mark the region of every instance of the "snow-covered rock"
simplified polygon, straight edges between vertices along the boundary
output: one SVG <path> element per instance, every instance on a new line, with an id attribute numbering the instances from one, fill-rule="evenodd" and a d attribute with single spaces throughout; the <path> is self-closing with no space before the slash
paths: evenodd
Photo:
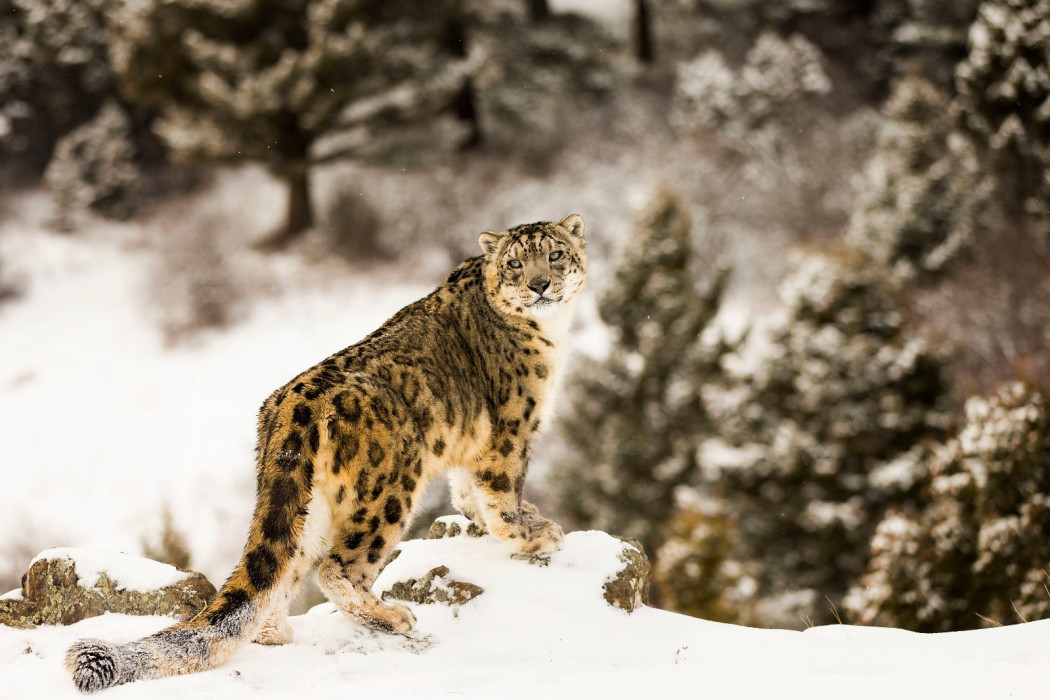
<path id="1" fill-rule="evenodd" d="M 417 627 L 406 636 L 377 632 L 352 622 L 327 602 L 289 620 L 295 641 L 282 647 L 248 644 L 218 669 L 186 676 L 134 683 L 105 691 L 104 698 L 263 700 L 306 697 L 316 700 L 380 697 L 389 700 L 447 697 L 489 699 L 592 697 L 830 698 L 949 697 L 956 699 L 1000 697 L 1045 698 L 1045 669 L 1050 666 L 1050 621 L 972 632 L 926 635 L 896 630 L 842 626 L 817 627 L 804 632 L 756 629 L 710 622 L 642 606 L 630 614 L 607 604 L 602 586 L 624 566 L 620 559 L 628 544 L 597 531 L 567 534 L 564 549 L 543 558 L 516 559 L 494 538 L 458 536 L 405 542 L 376 584 L 378 594 L 444 566 L 448 572 L 432 578 L 473 583 L 485 591 L 460 605 L 408 603 L 417 619 Z M 92 637 L 121 642 L 145 636 L 171 624 L 172 617 L 107 614 L 70 625 L 19 629 L 0 627 L 0 685 L 4 696 L 72 700 L 80 697 L 61 662 L 66 649 L 77 638 Z"/>
<path id="2" fill-rule="evenodd" d="M 63 548 L 47 550 L 35 557 L 22 580 L 22 588 L 5 595 L 0 601 L 0 624 L 28 628 L 38 625 L 60 624 L 67 625 L 109 612 L 137 615 L 171 615 L 181 619 L 196 613 L 216 594 L 215 588 L 203 575 L 139 557 L 95 548 Z"/>
<path id="3" fill-rule="evenodd" d="M 538 593 L 560 591 L 564 597 L 581 601 L 600 601 L 629 613 L 649 602 L 650 565 L 640 543 L 595 531 L 570 533 L 567 537 L 564 550 L 548 555 L 507 555 L 506 546 L 461 516 L 447 516 L 437 520 L 430 528 L 427 539 L 403 542 L 376 582 L 376 590 L 385 598 L 421 603 L 441 602 L 451 605 L 460 605 L 482 594 L 488 587 L 482 581 L 495 581 L 497 595 L 515 585 L 517 598 L 523 587 Z"/>

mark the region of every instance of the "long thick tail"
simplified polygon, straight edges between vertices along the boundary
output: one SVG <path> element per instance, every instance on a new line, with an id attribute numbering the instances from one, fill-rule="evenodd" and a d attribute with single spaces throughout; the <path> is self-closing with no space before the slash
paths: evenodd
<path id="1" fill-rule="evenodd" d="M 255 637 L 276 609 L 286 612 L 289 595 L 312 562 L 299 548 L 310 504 L 314 458 L 317 450 L 316 425 L 312 433 L 289 415 L 282 430 L 277 430 L 277 393 L 264 406 L 260 414 L 260 461 L 257 504 L 243 557 L 214 600 L 191 619 L 172 626 L 143 639 L 119 645 L 96 639 L 80 640 L 68 649 L 65 662 L 79 691 L 94 692 L 131 681 L 184 674 L 214 668 Z M 284 407 L 291 413 L 290 401 Z"/>
<path id="2" fill-rule="evenodd" d="M 140 640 L 122 644 L 116 644 L 96 639 L 79 640 L 68 650 L 65 663 L 78 689 L 86 693 L 96 692 L 112 686 L 138 680 L 190 673 L 218 666 L 254 636 L 260 619 L 261 601 L 227 583 L 214 601 L 192 619 L 172 626 Z"/>

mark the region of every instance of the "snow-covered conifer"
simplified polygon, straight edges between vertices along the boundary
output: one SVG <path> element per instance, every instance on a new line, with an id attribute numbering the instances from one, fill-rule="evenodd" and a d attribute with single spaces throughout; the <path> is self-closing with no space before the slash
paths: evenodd
<path id="1" fill-rule="evenodd" d="M 871 545 L 871 560 L 863 577 L 853 586 L 845 601 L 848 613 L 858 622 L 934 632 L 986 627 L 988 619 L 1001 623 L 1040 619 L 1050 616 L 1050 542 L 1046 535 L 1050 526 L 1050 414 L 1043 396 L 1020 383 L 1004 384 L 994 397 L 973 397 L 966 403 L 966 423 L 956 436 L 927 456 L 931 502 L 918 514 L 897 511 L 889 513 L 876 530 Z"/>
<path id="2" fill-rule="evenodd" d="M 990 147 L 998 162 L 1003 194 L 1010 210 L 1019 209 L 1045 217 L 1050 210 L 1050 0 L 984 0 L 969 33 L 969 54 L 956 69 L 957 100 L 965 126 Z"/>
<path id="3" fill-rule="evenodd" d="M 563 509 L 582 524 L 637 538 L 653 552 L 659 541 L 659 527 L 671 514 L 676 486 L 689 483 L 697 475 L 696 438 L 712 430 L 700 389 L 704 382 L 721 375 L 721 361 L 730 346 L 722 340 L 713 341 L 701 337 L 718 311 L 728 272 L 718 269 L 701 290 L 697 285 L 690 219 L 681 202 L 667 191 L 661 191 L 631 238 L 612 279 L 599 300 L 599 312 L 614 338 L 607 358 L 583 362 L 568 386 L 569 404 L 560 421 L 572 454 L 554 474 L 554 487 Z"/>
<path id="4" fill-rule="evenodd" d="M 485 140 L 522 141 L 523 131 L 531 135 L 555 136 L 577 117 L 581 100 L 604 96 L 618 83 L 621 72 L 617 65 L 615 43 L 597 23 L 581 15 L 548 11 L 535 14 L 536 8 L 519 0 L 461 0 L 455 13 L 468 53 L 478 59 L 478 69 L 470 81 L 475 94 L 478 121 Z"/>
<path id="5" fill-rule="evenodd" d="M 938 273 L 972 243 L 990 199 L 990 181 L 982 172 L 974 147 L 964 135 L 954 130 L 949 110 L 949 98 L 920 76 L 909 76 L 897 82 L 885 108 L 887 118 L 880 130 L 875 151 L 867 165 L 848 233 L 850 243 L 868 254 L 879 263 L 895 269 L 907 278 L 923 273 Z"/>
<path id="6" fill-rule="evenodd" d="M 888 506 L 910 502 L 923 478 L 916 445 L 930 437 L 939 437 L 944 425 L 945 380 L 940 357 L 918 338 L 909 334 L 891 279 L 878 267 L 852 257 L 811 256 L 804 258 L 782 288 L 783 310 L 764 341 L 737 369 L 729 390 L 709 402 L 721 428 L 720 439 L 736 450 L 706 450 L 705 471 L 720 483 L 729 506 L 736 512 L 741 541 L 741 558 L 759 562 L 760 597 L 807 601 L 805 608 L 775 616 L 765 605 L 768 624 L 797 624 L 801 613 L 817 621 L 831 617 L 822 596 L 837 599 L 867 563 L 869 537 Z"/>
<path id="7" fill-rule="evenodd" d="M 655 554 L 653 580 L 664 608 L 705 619 L 746 625 L 753 621 L 752 599 L 758 586 L 742 564 L 733 559 L 736 540 L 736 518 L 718 501 L 691 487 L 680 487 L 676 492 L 674 514 L 666 524 L 663 542 Z"/>
<path id="8" fill-rule="evenodd" d="M 79 209 L 90 208 L 112 218 L 128 218 L 142 201 L 142 177 L 135 160 L 135 149 L 131 136 L 131 123 L 123 109 L 114 102 L 108 102 L 92 120 L 78 127 L 60 139 L 45 175 L 45 182 L 52 195 L 55 210 L 52 224 L 59 230 L 68 231 L 73 227 L 73 218 Z"/>
<path id="9" fill-rule="evenodd" d="M 122 85 L 132 99 L 161 111 L 157 129 L 178 157 L 192 161 L 255 161 L 266 165 L 289 186 L 286 225 L 271 242 L 283 244 L 313 224 L 309 171 L 314 165 L 340 158 L 410 157 L 437 144 L 450 144 L 463 135 L 452 119 L 444 122 L 433 117 L 445 110 L 472 69 L 468 61 L 451 53 L 446 36 L 449 1 L 419 3 L 400 0 L 313 0 L 277 5 L 261 0 L 222 2 L 194 0 L 148 0 L 121 4 L 113 16 L 111 56 Z"/>
<path id="10" fill-rule="evenodd" d="M 115 4 L 115 0 L 0 0 L 0 152 L 16 157 L 37 173 L 47 163 L 56 140 L 95 114 L 105 100 L 116 96 L 107 53 L 108 34 L 107 17 Z"/>
<path id="11" fill-rule="evenodd" d="M 788 120 L 788 113 L 809 97 L 824 95 L 831 91 L 831 83 L 824 69 L 820 50 L 801 35 L 793 35 L 785 39 L 770 30 L 760 35 L 748 53 L 744 65 L 735 71 L 717 51 L 709 51 L 678 67 L 676 82 L 676 113 L 680 125 L 686 128 L 719 129 L 729 134 L 743 138 L 776 122 L 783 124 Z"/>

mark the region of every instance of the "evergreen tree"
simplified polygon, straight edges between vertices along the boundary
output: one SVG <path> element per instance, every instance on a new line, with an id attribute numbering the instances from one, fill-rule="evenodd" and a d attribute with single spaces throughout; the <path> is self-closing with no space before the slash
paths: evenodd
<path id="1" fill-rule="evenodd" d="M 619 81 L 622 72 L 614 58 L 617 46 L 601 27 L 588 18 L 573 13 L 553 12 L 531 2 L 523 5 L 520 0 L 459 0 L 455 7 L 456 35 L 469 54 L 478 57 L 478 67 L 470 82 L 473 121 L 476 135 L 474 145 L 489 141 L 522 142 L 524 136 L 558 137 L 568 124 L 578 120 L 578 111 L 582 101 L 603 98 Z M 465 95 L 459 104 L 466 105 Z"/>
<path id="2" fill-rule="evenodd" d="M 921 74 L 939 89 L 951 89 L 956 65 L 966 56 L 968 31 L 976 16 L 980 0 L 879 0 L 875 14 L 882 28 L 884 54 L 888 61 L 890 77 L 901 78 L 911 74 Z"/>
<path id="3" fill-rule="evenodd" d="M 709 620 L 740 624 L 754 623 L 753 598 L 757 587 L 756 582 L 741 563 L 735 561 L 737 519 L 729 513 L 723 503 L 704 495 L 696 489 L 682 486 L 676 493 L 673 515 L 665 525 L 664 541 L 656 552 L 653 573 L 653 582 L 665 609 Z"/>
<path id="4" fill-rule="evenodd" d="M 875 151 L 866 168 L 848 233 L 850 243 L 868 254 L 878 263 L 896 269 L 906 277 L 939 272 L 971 244 L 989 202 L 990 180 L 983 175 L 975 150 L 967 138 L 954 130 L 947 97 L 922 77 L 910 76 L 897 82 L 885 108 L 887 119 L 880 130 Z"/>
<path id="5" fill-rule="evenodd" d="M 888 506 L 911 503 L 922 479 L 916 446 L 926 439 L 939 437 L 944 425 L 945 381 L 941 359 L 920 340 L 910 336 L 891 282 L 881 270 L 862 259 L 811 256 L 805 259 L 783 287 L 784 312 L 770 330 L 767 344 L 748 359 L 720 400 L 712 402 L 724 442 L 734 449 L 707 450 L 706 469 L 715 472 L 730 506 L 737 514 L 741 545 L 738 557 L 761 564 L 758 575 L 767 623 L 790 624 L 804 614 L 816 622 L 830 620 L 822 596 L 835 601 L 864 569 L 870 536 Z"/>
<path id="6" fill-rule="evenodd" d="M 90 208 L 112 218 L 124 219 L 132 215 L 140 203 L 142 196 L 142 174 L 135 160 L 136 155 L 129 118 L 118 104 L 110 102 L 103 107 L 95 118 L 75 129 L 60 139 L 45 175 L 45 182 L 52 195 L 55 208 L 53 224 L 60 231 L 70 231 L 73 227 L 73 216 L 79 209 Z"/>
<path id="7" fill-rule="evenodd" d="M 711 50 L 678 67 L 676 79 L 676 116 L 680 125 L 686 128 L 717 129 L 731 137 L 751 141 L 760 136 L 765 140 L 782 141 L 783 131 L 789 135 L 799 127 L 799 106 L 809 98 L 827 94 L 831 89 L 831 83 L 823 67 L 822 53 L 815 46 L 800 35 L 793 35 L 786 40 L 770 30 L 760 35 L 748 52 L 743 66 L 735 71 L 719 52 Z"/>
<path id="8" fill-rule="evenodd" d="M 29 173 L 40 175 L 50 158 L 56 141 L 71 130 L 93 117 L 105 101 L 116 97 L 116 90 L 107 55 L 107 18 L 116 0 L 0 0 L 0 151 L 8 165 L 16 162 Z"/>
<path id="9" fill-rule="evenodd" d="M 237 0 L 145 0 L 121 4 L 113 16 L 111 56 L 123 87 L 130 97 L 161 112 L 157 130 L 178 156 L 189 161 L 252 161 L 264 163 L 288 185 L 287 222 L 270 243 L 281 246 L 313 224 L 309 172 L 316 164 L 344 157 L 375 157 L 410 154 L 436 144 L 447 145 L 464 135 L 452 124 L 430 121 L 425 128 L 409 129 L 445 109 L 462 86 L 470 67 L 450 53 L 447 36 L 450 1 L 416 3 L 403 0 Z"/>
<path id="10" fill-rule="evenodd" d="M 1002 192 L 1009 214 L 1028 213 L 1046 217 L 1050 211 L 1050 18 L 1050 0 L 984 0 L 969 34 L 969 54 L 956 70 L 956 88 L 964 125 L 991 148 L 998 166 Z"/>
<path id="11" fill-rule="evenodd" d="M 671 515 L 676 486 L 691 482 L 697 474 L 696 438 L 712 428 L 700 390 L 703 381 L 719 375 L 728 344 L 721 340 L 708 343 L 701 336 L 717 314 L 728 273 L 719 269 L 703 290 L 696 287 L 690 219 L 678 199 L 663 190 L 640 224 L 599 303 L 599 314 L 614 337 L 608 358 L 584 362 L 568 385 L 571 407 L 561 419 L 561 428 L 574 456 L 555 471 L 554 490 L 563 510 L 582 524 L 637 538 L 653 553 L 660 543 L 659 525 Z"/>
<path id="12" fill-rule="evenodd" d="M 878 526 L 871 544 L 871 560 L 863 577 L 854 585 L 846 599 L 847 612 L 860 623 L 894 626 L 930 633 L 983 627 L 988 622 L 1028 621 L 1050 617 L 1050 572 L 1050 541 L 1045 534 L 1050 530 L 1050 415 L 1043 397 L 1020 383 L 1004 385 L 993 398 L 973 397 L 966 404 L 966 424 L 957 435 L 928 456 L 930 503 L 920 514 L 892 511 Z"/>

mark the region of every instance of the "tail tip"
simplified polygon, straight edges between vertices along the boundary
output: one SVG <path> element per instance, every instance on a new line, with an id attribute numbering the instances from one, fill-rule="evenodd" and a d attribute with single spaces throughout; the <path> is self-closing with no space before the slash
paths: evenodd
<path id="1" fill-rule="evenodd" d="M 98 639 L 84 639 L 73 644 L 66 653 L 65 666 L 72 673 L 74 684 L 81 693 L 95 693 L 116 684 L 118 673 L 118 664 L 114 646 Z"/>

